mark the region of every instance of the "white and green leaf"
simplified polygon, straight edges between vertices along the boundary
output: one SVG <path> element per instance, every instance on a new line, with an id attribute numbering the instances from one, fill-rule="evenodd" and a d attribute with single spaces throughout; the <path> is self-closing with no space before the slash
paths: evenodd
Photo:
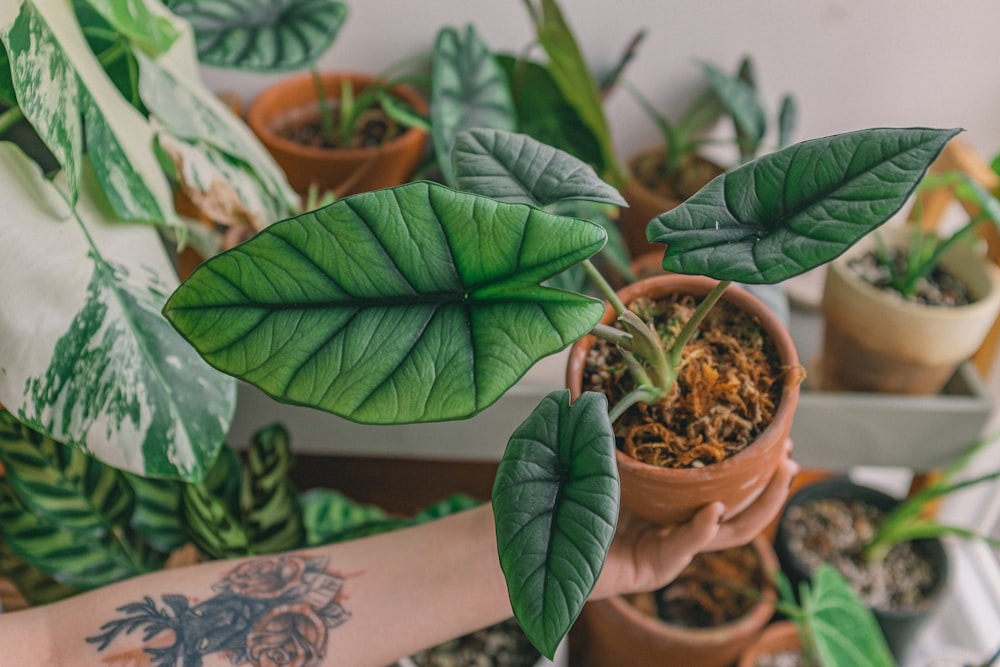
<path id="1" fill-rule="evenodd" d="M 160 315 L 159 309 L 177 280 L 154 227 L 121 223 L 110 211 L 85 160 L 79 200 L 73 210 L 25 155 L 10 144 L 0 144 L 0 180 L 6 213 L 0 220 L 0 266 L 11 267 L 0 282 L 0 357 L 0 400 L 19 420 L 61 442 L 83 448 L 108 464 L 144 475 L 199 479 L 220 447 L 231 420 L 235 402 L 235 382 L 209 368 Z"/>

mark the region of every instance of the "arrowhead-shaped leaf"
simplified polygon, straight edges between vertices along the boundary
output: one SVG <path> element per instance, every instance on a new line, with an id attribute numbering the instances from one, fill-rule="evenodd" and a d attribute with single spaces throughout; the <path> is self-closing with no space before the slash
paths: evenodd
<path id="1" fill-rule="evenodd" d="M 479 127 L 492 128 L 513 131 L 516 127 L 516 115 L 506 75 L 488 48 L 470 23 L 462 37 L 454 28 L 443 28 L 438 34 L 434 48 L 431 105 L 432 141 L 437 159 L 446 183 L 453 183 L 451 153 L 455 137 L 462 130 Z"/>
<path id="2" fill-rule="evenodd" d="M 539 359 L 560 350 L 587 332 L 600 318 L 604 305 L 590 298 L 538 286 L 540 282 L 598 251 L 605 242 L 605 232 L 592 222 L 548 214 L 530 206 L 507 204 L 423 182 L 347 197 L 327 207 L 272 225 L 245 243 L 204 263 L 169 299 L 163 312 L 208 362 L 227 373 L 253 383 L 278 400 L 320 408 L 357 421 L 369 423 L 403 423 L 447 420 L 471 416 L 491 405 Z"/>
<path id="3" fill-rule="evenodd" d="M 514 613 L 526 635 L 542 653 L 550 657 L 579 614 L 601 572 L 617 524 L 619 489 L 613 433 L 607 411 L 605 395 L 587 391 L 570 406 L 568 389 L 549 394 L 512 436 L 497 473 L 493 494 L 498 550 Z"/>
<path id="4" fill-rule="evenodd" d="M 668 244 L 662 267 L 669 271 L 756 284 L 780 282 L 834 259 L 871 230 L 884 223 L 902 207 L 942 148 L 959 130 L 911 129 L 871 129 L 802 142 L 750 162 L 718 177 L 681 205 L 653 219 L 646 228 L 648 240 Z"/>
<path id="5" fill-rule="evenodd" d="M 0 266 L 7 269 L 0 284 L 0 388 L 0 400 L 18 419 L 58 441 L 83 448 L 106 463 L 144 475 L 199 479 L 222 443 L 235 407 L 235 381 L 209 368 L 158 312 L 177 279 L 156 230 L 147 225 L 124 223 L 114 218 L 85 160 L 79 200 L 72 211 L 35 164 L 10 144 L 0 144 L 0 182 L 3 186 L 5 215 L 0 217 Z"/>
<path id="6" fill-rule="evenodd" d="M 617 190 L 600 179 L 591 167 L 569 154 L 542 143 L 527 135 L 491 129 L 473 129 L 462 132 L 456 136 L 452 155 L 456 186 L 460 189 L 488 196 L 505 202 L 531 204 L 540 208 L 562 200 L 585 200 L 621 206 L 628 205 Z"/>
<path id="7" fill-rule="evenodd" d="M 297 69 L 313 64 L 333 42 L 348 13 L 346 3 L 335 0 L 285 0 L 278 4 L 272 0 L 168 0 L 166 4 L 177 14 L 190 22 L 194 31 L 199 60 L 207 65 L 266 72 Z"/>

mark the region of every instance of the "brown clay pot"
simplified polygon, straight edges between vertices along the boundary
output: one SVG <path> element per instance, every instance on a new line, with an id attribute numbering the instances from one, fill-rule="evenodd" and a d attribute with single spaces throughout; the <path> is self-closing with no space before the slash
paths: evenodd
<path id="1" fill-rule="evenodd" d="M 650 251 L 651 247 L 646 236 L 646 226 L 651 219 L 679 205 L 683 200 L 678 198 L 661 195 L 646 186 L 638 178 L 632 177 L 626 185 L 622 193 L 629 207 L 621 209 L 619 219 L 621 231 L 631 256 L 637 258 Z M 663 146 L 641 151 L 628 160 L 627 165 L 630 172 L 634 175 L 639 170 L 641 163 L 650 161 L 658 163 L 664 152 Z M 722 167 L 707 159 L 698 157 L 696 162 L 713 177 L 724 172 Z"/>
<path id="2" fill-rule="evenodd" d="M 821 390 L 927 395 L 937 393 L 954 373 L 960 363 L 970 358 L 983 342 L 1000 312 L 1000 269 L 987 258 L 962 244 L 953 245 L 941 258 L 942 269 L 968 285 L 975 302 L 961 306 L 929 306 L 906 301 L 893 292 L 877 288 L 857 276 L 848 265 L 849 260 L 873 249 L 876 239 L 867 237 L 828 265 L 823 296 L 824 330 L 821 358 L 819 363 L 817 385 Z M 880 231 L 888 246 L 905 246 L 909 237 L 902 229 Z"/>
<path id="3" fill-rule="evenodd" d="M 773 616 L 774 608 L 767 600 L 774 592 L 766 590 L 764 599 L 742 617 L 723 625 L 711 628 L 691 628 L 665 623 L 635 607 L 620 596 L 588 603 L 582 611 L 579 653 L 583 667 L 648 667 L 652 665 L 679 665 L 705 667 L 726 667 L 733 664 L 754 640 Z M 753 542 L 765 571 L 772 572 L 778 568 L 777 558 L 767 539 L 758 536 Z"/>
<path id="4" fill-rule="evenodd" d="M 755 667 L 760 658 L 784 652 L 801 651 L 801 644 L 796 626 L 790 621 L 778 621 L 767 626 L 754 643 L 753 642 L 742 655 L 738 663 L 738 667 Z"/>
<path id="5" fill-rule="evenodd" d="M 699 468 L 669 469 L 642 463 L 618 450 L 616 454 L 621 483 L 621 505 L 642 517 L 661 524 L 675 524 L 689 520 L 699 509 L 714 501 L 722 501 L 726 507 L 725 517 L 731 517 L 743 510 L 762 492 L 783 459 L 784 444 L 790 432 L 803 373 L 787 372 L 780 402 L 773 421 L 750 446 L 723 461 Z M 755 316 L 776 345 L 782 366 L 788 369 L 800 368 L 797 353 L 790 334 L 775 314 L 748 291 L 731 286 L 723 295 L 723 300 Z M 636 282 L 619 291 L 619 297 L 627 305 L 639 297 L 657 298 L 679 291 L 705 297 L 717 282 L 705 277 L 668 274 Z M 571 348 L 567 368 L 567 386 L 574 398 L 581 394 L 586 357 L 597 339 L 590 334 L 577 341 Z M 617 314 L 609 304 L 602 321 L 605 325 L 613 323 Z"/>
<path id="6" fill-rule="evenodd" d="M 278 135 L 276 129 L 284 126 L 314 122 L 319 116 L 316 89 L 311 73 L 285 79 L 265 89 L 253 100 L 247 112 L 247 122 L 284 171 L 292 187 L 301 194 L 307 193 L 311 184 L 315 184 L 321 192 L 331 190 L 339 197 L 402 184 L 410 180 L 422 157 L 426 140 L 426 131 L 411 127 L 397 137 L 375 147 L 333 149 L 305 146 Z M 321 77 L 325 91 L 330 98 L 339 97 L 342 80 L 348 79 L 357 93 L 376 79 L 372 76 L 352 73 L 322 73 Z M 421 115 L 427 115 L 427 102 L 413 89 L 405 84 L 392 89 L 392 93 L 409 104 Z"/>

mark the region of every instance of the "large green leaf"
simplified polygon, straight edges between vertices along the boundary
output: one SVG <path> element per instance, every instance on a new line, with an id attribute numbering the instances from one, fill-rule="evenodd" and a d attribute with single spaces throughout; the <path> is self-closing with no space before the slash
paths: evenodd
<path id="1" fill-rule="evenodd" d="M 568 389 L 549 393 L 511 437 L 496 476 L 493 499 L 499 557 L 504 572 L 514 613 L 526 635 L 542 653 L 550 657 L 577 617 L 597 581 L 617 525 L 619 486 L 613 433 L 607 411 L 605 395 L 587 391 L 570 406 Z"/>
<path id="2" fill-rule="evenodd" d="M 98 587 L 157 568 L 162 565 L 165 555 L 150 550 L 127 526 L 133 505 L 133 496 L 121 473 L 104 465 L 75 448 L 66 447 L 27 428 L 4 411 L 0 413 L 0 456 L 7 473 L 0 481 L 0 539 L 27 564 L 59 582 L 80 590 Z M 32 577 L 31 570 L 21 574 Z"/>
<path id="3" fill-rule="evenodd" d="M 591 167 L 569 154 L 542 143 L 527 135 L 483 128 L 463 131 L 456 136 L 452 157 L 455 182 L 459 189 L 489 196 L 500 201 L 531 204 L 540 208 L 559 201 L 579 199 L 627 207 L 625 200 L 617 190 L 600 179 Z"/>
<path id="4" fill-rule="evenodd" d="M 811 621 L 809 626 L 819 662 L 826 667 L 894 667 L 896 663 L 891 654 L 876 620 L 869 609 L 864 605 L 851 588 L 849 583 L 829 564 L 822 564 L 815 572 L 810 590 L 804 592 L 802 602 L 803 610 Z"/>
<path id="5" fill-rule="evenodd" d="M 451 153 L 455 137 L 461 130 L 482 127 L 512 131 L 516 129 L 516 114 L 505 73 L 485 43 L 480 39 L 473 26 L 468 25 L 464 37 L 452 28 L 443 28 L 438 34 L 434 47 L 431 104 L 432 141 L 437 159 L 446 183 L 454 183 L 451 168 Z"/>
<path id="6" fill-rule="evenodd" d="M 241 491 L 241 504 L 254 551 L 258 553 L 273 553 L 303 547 L 305 540 L 305 531 L 297 495 L 288 479 L 292 464 L 292 456 L 287 429 L 279 424 L 273 424 L 255 433 L 248 449 L 246 461 L 243 470 L 243 479 Z"/>
<path id="7" fill-rule="evenodd" d="M 662 267 L 671 272 L 702 275 L 753 284 L 775 283 L 799 274 L 835 258 L 871 230 L 885 222 L 902 207 L 936 157 L 957 130 L 879 128 L 860 131 L 802 142 L 755 160 L 718 177 L 678 207 L 653 219 L 646 228 L 649 241 L 668 244 Z"/>
<path id="8" fill-rule="evenodd" d="M 11 144 L 0 144 L 0 179 L 6 215 L 0 217 L 0 266 L 7 269 L 0 284 L 0 359 L 0 400 L 19 420 L 61 442 L 83 448 L 106 463 L 144 475 L 199 479 L 222 443 L 235 407 L 235 382 L 207 366 L 159 313 L 167 293 L 177 284 L 174 270 L 153 227 L 117 222 L 88 167 L 84 169 L 80 197 L 73 211 L 27 157 Z"/>
<path id="9" fill-rule="evenodd" d="M 194 30 L 199 60 L 208 65 L 265 72 L 296 69 L 312 65 L 332 44 L 348 13 L 346 3 L 334 0 L 183 0 L 168 0 L 166 4 L 177 14 L 190 22 Z"/>
<path id="10" fill-rule="evenodd" d="M 8 3 L 0 12 L 0 36 L 10 57 L 13 80 L 20 108 L 65 171 L 66 186 L 70 199 L 75 199 L 79 188 L 84 142 L 91 155 L 94 172 L 117 218 L 175 224 L 171 192 L 152 151 L 153 133 L 148 121 L 121 96 L 88 46 L 72 11 L 60 0 L 33 0 L 16 10 Z"/>
<path id="11" fill-rule="evenodd" d="M 587 332 L 600 319 L 604 306 L 596 300 L 539 286 L 540 282 L 598 251 L 606 241 L 603 229 L 592 222 L 552 215 L 526 205 L 505 204 L 431 183 L 420 182 L 345 198 L 327 207 L 270 226 L 245 243 L 206 262 L 170 297 L 163 313 L 213 366 L 254 384 L 278 400 L 317 407 L 363 423 L 405 423 L 455 419 L 471 416 L 491 405 L 538 360 L 563 348 Z"/>

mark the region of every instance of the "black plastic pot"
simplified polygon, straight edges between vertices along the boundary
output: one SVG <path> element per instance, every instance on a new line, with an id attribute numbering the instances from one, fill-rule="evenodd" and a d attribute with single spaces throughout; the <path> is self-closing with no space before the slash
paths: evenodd
<path id="1" fill-rule="evenodd" d="M 947 553 L 940 539 L 930 538 L 914 541 L 914 545 L 919 554 L 930 563 L 934 576 L 934 580 L 919 608 L 904 610 L 889 610 L 872 608 L 890 649 L 898 661 L 903 660 L 916 632 L 939 605 L 949 577 L 950 568 Z M 856 484 L 845 477 L 837 477 L 811 484 L 796 492 L 789 500 L 781 516 L 775 539 L 775 548 L 781 568 L 797 590 L 800 581 L 811 581 L 811 573 L 802 561 L 790 551 L 785 520 L 789 508 L 823 498 L 846 500 L 859 500 L 887 512 L 899 504 L 899 500 L 876 489 Z"/>

